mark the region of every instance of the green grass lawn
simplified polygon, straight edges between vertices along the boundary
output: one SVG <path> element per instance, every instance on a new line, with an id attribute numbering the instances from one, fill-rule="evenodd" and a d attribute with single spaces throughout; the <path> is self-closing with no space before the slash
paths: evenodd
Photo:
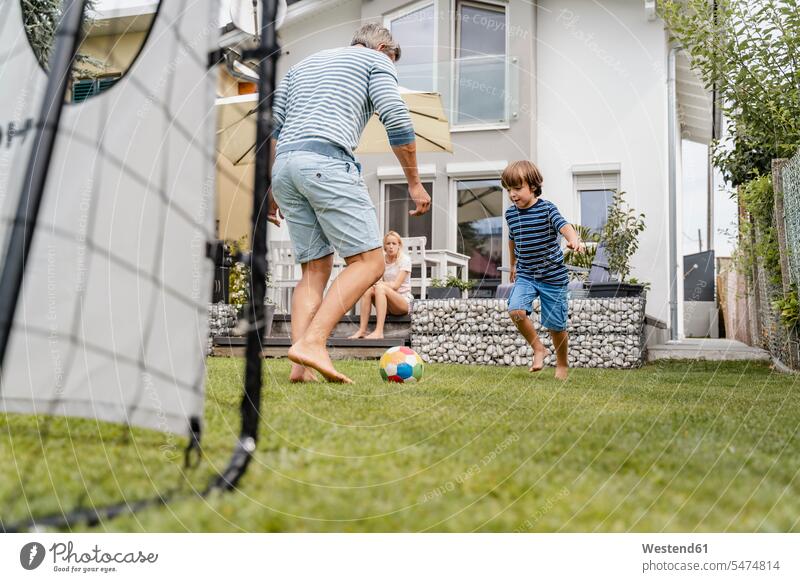
<path id="1" fill-rule="evenodd" d="M 187 498 L 107 522 L 98 529 L 118 531 L 800 531 L 800 393 L 797 376 L 785 376 L 753 363 L 663 363 L 632 371 L 574 370 L 568 383 L 554 381 L 552 368 L 533 378 L 524 368 L 508 368 L 429 365 L 421 384 L 391 385 L 381 382 L 375 362 L 342 362 L 339 367 L 356 380 L 355 386 L 287 384 L 288 361 L 266 360 L 261 436 L 258 452 L 237 492 L 202 499 L 189 495 L 225 465 L 239 427 L 242 359 L 210 359 L 204 442 L 205 463 L 186 473 L 181 464 L 183 440 L 84 420 L 0 415 L 0 505 L 5 523 L 65 509 L 137 499 L 176 490 Z"/>

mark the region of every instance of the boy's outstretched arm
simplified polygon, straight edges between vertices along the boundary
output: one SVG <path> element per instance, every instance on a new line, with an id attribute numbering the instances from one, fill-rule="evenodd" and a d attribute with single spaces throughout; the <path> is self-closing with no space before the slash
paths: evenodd
<path id="1" fill-rule="evenodd" d="M 509 247 L 510 267 L 510 275 L 509 279 L 511 283 L 514 283 L 516 278 L 516 262 L 515 245 L 513 239 L 509 239 L 508 242 Z"/>
<path id="2" fill-rule="evenodd" d="M 585 246 L 578 236 L 577 232 L 571 224 L 567 224 L 560 229 L 560 234 L 564 236 L 567 242 L 567 247 L 572 250 L 581 253 L 585 251 Z"/>

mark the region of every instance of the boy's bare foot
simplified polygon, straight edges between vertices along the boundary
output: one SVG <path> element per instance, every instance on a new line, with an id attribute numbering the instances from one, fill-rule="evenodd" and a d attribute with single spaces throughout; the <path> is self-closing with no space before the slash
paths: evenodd
<path id="1" fill-rule="evenodd" d="M 554 377 L 558 380 L 562 380 L 563 381 L 568 379 L 568 368 L 565 366 L 557 366 Z"/>
<path id="2" fill-rule="evenodd" d="M 327 381 L 350 384 L 354 382 L 351 379 L 337 371 L 334 367 L 328 353 L 324 347 L 310 346 L 302 342 L 302 340 L 290 348 L 288 352 L 288 358 L 293 362 L 307 368 L 312 368 L 324 376 Z"/>
<path id="3" fill-rule="evenodd" d="M 542 370 L 544 366 L 544 360 L 548 352 L 547 352 L 546 348 L 543 347 L 539 349 L 534 349 L 533 361 L 532 365 L 529 369 L 530 372 L 537 372 Z"/>
<path id="4" fill-rule="evenodd" d="M 313 370 L 297 364 L 293 364 L 289 379 L 290 383 L 295 383 L 318 382 L 318 378 Z"/>
<path id="5" fill-rule="evenodd" d="M 359 339 L 364 337 L 365 335 L 365 331 L 360 330 L 347 338 L 349 339 Z"/>
<path id="6" fill-rule="evenodd" d="M 371 334 L 365 336 L 365 339 L 382 339 L 384 338 L 383 333 L 379 334 L 376 332 L 369 333 Z"/>

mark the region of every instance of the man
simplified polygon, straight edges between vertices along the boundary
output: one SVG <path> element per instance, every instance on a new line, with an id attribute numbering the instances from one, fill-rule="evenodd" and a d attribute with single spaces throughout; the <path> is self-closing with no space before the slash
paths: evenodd
<path id="1" fill-rule="evenodd" d="M 292 345 L 287 356 L 293 363 L 290 382 L 315 381 L 314 369 L 330 381 L 352 383 L 350 379 L 335 369 L 326 348 L 326 342 L 336 323 L 383 274 L 384 260 L 377 216 L 353 154 L 365 125 L 376 111 L 387 132 L 390 144 L 405 173 L 410 195 L 416 206 L 410 215 L 419 216 L 429 211 L 431 201 L 419 178 L 414 132 L 407 108 L 399 93 L 394 62 L 399 59 L 401 50 L 385 27 L 369 23 L 357 31 L 349 47 L 321 51 L 305 59 L 290 69 L 275 92 L 273 105 L 274 129 L 271 152 L 273 157 L 272 190 L 268 219 L 276 225 L 285 217 L 297 259 L 302 268 L 302 279 L 294 290 L 292 306 Z M 325 297 L 323 293 L 331 273 L 334 249 L 345 261 L 347 266 L 336 279 Z"/>

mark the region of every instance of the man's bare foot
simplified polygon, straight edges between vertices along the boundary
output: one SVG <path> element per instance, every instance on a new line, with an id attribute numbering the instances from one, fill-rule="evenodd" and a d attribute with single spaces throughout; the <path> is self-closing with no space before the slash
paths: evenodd
<path id="1" fill-rule="evenodd" d="M 365 335 L 365 331 L 359 330 L 357 332 L 347 338 L 350 339 L 359 339 L 364 337 Z"/>
<path id="2" fill-rule="evenodd" d="M 557 366 L 554 377 L 558 380 L 562 380 L 563 381 L 568 379 L 568 368 L 565 366 Z"/>
<path id="3" fill-rule="evenodd" d="M 289 379 L 290 383 L 295 383 L 318 382 L 318 378 L 313 370 L 297 364 L 293 364 Z"/>
<path id="4" fill-rule="evenodd" d="M 368 335 L 365 336 L 365 339 L 383 339 L 384 335 L 381 333 L 379 334 L 376 330 Z"/>
<path id="5" fill-rule="evenodd" d="M 350 384 L 354 382 L 351 379 L 337 371 L 334 367 L 328 353 L 324 347 L 311 346 L 304 344 L 301 340 L 290 348 L 288 352 L 288 358 L 293 362 L 307 368 L 312 368 L 324 376 L 327 381 Z"/>
<path id="6" fill-rule="evenodd" d="M 539 349 L 534 349 L 533 361 L 532 365 L 529 369 L 530 372 L 537 372 L 542 370 L 544 366 L 544 360 L 548 352 L 543 346 Z"/>

